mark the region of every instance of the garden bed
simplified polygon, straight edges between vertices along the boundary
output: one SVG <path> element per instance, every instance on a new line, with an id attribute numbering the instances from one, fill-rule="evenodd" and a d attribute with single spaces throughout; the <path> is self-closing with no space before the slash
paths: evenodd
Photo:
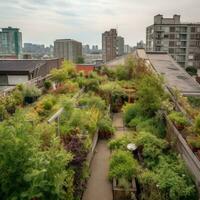
<path id="1" fill-rule="evenodd" d="M 132 181 L 130 183 L 130 188 L 128 188 L 124 189 L 124 188 L 119 186 L 118 184 L 118 180 L 114 178 L 113 179 L 113 183 L 112 181 L 113 189 L 113 200 L 128 200 L 132 199 L 137 200 L 136 196 L 137 190 L 136 182 L 135 178 L 132 178 Z"/>

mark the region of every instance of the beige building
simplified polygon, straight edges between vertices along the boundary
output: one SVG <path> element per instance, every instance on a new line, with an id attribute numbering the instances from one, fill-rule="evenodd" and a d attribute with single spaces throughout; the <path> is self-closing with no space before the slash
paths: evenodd
<path id="1" fill-rule="evenodd" d="M 81 57 L 82 57 L 82 43 L 71 39 L 59 39 L 54 42 L 54 56 L 57 58 L 63 58 L 67 60 L 69 60 L 76 63 L 78 58 Z"/>
<path id="2" fill-rule="evenodd" d="M 174 15 L 173 18 L 164 18 L 163 15 L 156 15 L 154 18 L 154 24 L 146 28 L 146 52 L 167 52 L 183 67 L 193 67 L 200 68 L 200 23 L 182 23 L 180 20 L 180 15 Z"/>
<path id="3" fill-rule="evenodd" d="M 102 51 L 103 61 L 106 62 L 107 62 L 116 58 L 117 54 L 117 31 L 116 29 L 112 29 L 109 31 L 107 31 L 102 34 Z"/>

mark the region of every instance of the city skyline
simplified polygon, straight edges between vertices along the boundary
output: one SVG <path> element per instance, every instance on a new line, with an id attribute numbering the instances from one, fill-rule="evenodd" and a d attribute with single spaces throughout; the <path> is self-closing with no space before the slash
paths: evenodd
<path id="1" fill-rule="evenodd" d="M 143 40 L 145 41 L 145 30 L 148 25 L 152 23 L 152 16 L 160 13 L 168 17 L 174 14 L 181 14 L 183 22 L 196 22 L 200 21 L 198 11 L 200 4 L 200 0 L 193 0 L 193 2 L 186 0 L 177 0 L 175 4 L 179 5 L 179 9 L 175 6 L 174 1 L 170 0 L 165 2 L 156 0 L 152 0 L 150 5 L 148 0 L 142 0 L 138 2 L 130 0 L 121 1 L 117 0 L 113 1 L 109 0 L 85 0 L 84 2 L 80 0 L 73 1 L 55 0 L 48 1 L 46 0 L 9 0 L 5 2 L 0 2 L 0 7 L 1 27 L 6 27 L 10 26 L 14 27 L 18 27 L 23 34 L 23 43 L 29 42 L 39 44 L 41 43 L 47 45 L 53 44 L 55 39 L 70 38 L 83 42 L 81 43 L 91 45 L 96 44 L 101 48 L 101 33 L 110 28 L 118 28 L 118 34 L 124 36 L 126 44 L 135 45 L 138 41 Z"/>

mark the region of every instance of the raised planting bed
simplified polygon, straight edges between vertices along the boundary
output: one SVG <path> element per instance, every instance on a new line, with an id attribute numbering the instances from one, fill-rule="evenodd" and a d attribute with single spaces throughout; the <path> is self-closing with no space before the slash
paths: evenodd
<path id="1" fill-rule="evenodd" d="M 137 189 L 136 182 L 135 177 L 134 179 L 133 177 L 131 182 L 129 182 L 129 187 L 127 188 L 125 188 L 119 185 L 119 181 L 115 178 L 113 178 L 113 183 L 112 181 L 113 189 L 113 200 L 128 200 L 132 199 L 136 200 L 137 199 L 136 197 Z"/>
<path id="2" fill-rule="evenodd" d="M 195 155 L 190 147 L 182 136 L 181 134 L 172 122 L 166 115 L 167 129 L 167 138 L 170 142 L 173 147 L 179 152 L 181 156 L 184 160 L 195 182 L 197 188 L 200 193 L 200 162 L 196 155 Z"/>

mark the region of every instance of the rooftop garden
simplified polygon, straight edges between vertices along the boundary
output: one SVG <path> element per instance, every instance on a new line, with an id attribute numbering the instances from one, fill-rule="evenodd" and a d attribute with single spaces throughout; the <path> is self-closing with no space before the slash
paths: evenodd
<path id="1" fill-rule="evenodd" d="M 119 186 L 126 189 L 130 188 L 131 182 L 135 178 L 138 189 L 136 197 L 142 200 L 196 200 L 198 195 L 195 185 L 181 157 L 171 148 L 171 144 L 166 138 L 166 123 L 163 113 L 167 113 L 168 117 L 184 136 L 185 130 L 190 134 L 185 137 L 191 148 L 200 148 L 198 142 L 200 130 L 200 117 L 189 103 L 191 111 L 188 115 L 193 117 L 194 121 L 192 125 L 187 115 L 175 111 L 173 103 L 163 87 L 164 80 L 147 68 L 143 60 L 130 57 L 123 66 L 112 69 L 102 67 L 100 71 L 85 74 L 77 71 L 72 63 L 65 61 L 59 69 L 52 70 L 50 78 L 45 80 L 43 89 L 32 85 L 18 85 L 10 94 L 1 97 L 0 116 L 0 172 L 0 195 L 2 199 L 22 199 L 41 200 L 45 199 L 76 200 L 80 199 L 86 185 L 86 181 L 89 175 L 89 169 L 87 157 L 91 149 L 94 136 L 98 134 L 100 139 L 109 139 L 108 146 L 112 152 L 109 169 L 109 180 L 116 179 Z M 110 115 L 110 113 L 123 112 L 124 121 L 129 132 L 118 139 L 113 136 L 115 132 Z M 137 148 L 136 154 L 127 149 L 128 143 L 134 143 Z M 63 109 L 58 119 L 49 124 L 49 120 L 61 109 Z"/>

